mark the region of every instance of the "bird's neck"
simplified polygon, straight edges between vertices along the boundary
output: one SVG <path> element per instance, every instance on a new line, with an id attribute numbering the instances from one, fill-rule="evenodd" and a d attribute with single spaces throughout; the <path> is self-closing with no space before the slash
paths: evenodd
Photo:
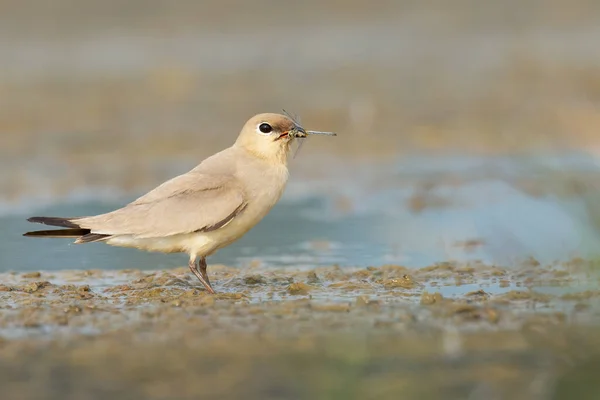
<path id="1" fill-rule="evenodd" d="M 279 146 L 267 146 L 263 147 L 247 146 L 243 146 L 243 150 L 247 152 L 251 155 L 258 158 L 271 164 L 277 165 L 281 165 L 286 166 L 288 161 L 288 157 L 290 150 L 290 142 Z"/>

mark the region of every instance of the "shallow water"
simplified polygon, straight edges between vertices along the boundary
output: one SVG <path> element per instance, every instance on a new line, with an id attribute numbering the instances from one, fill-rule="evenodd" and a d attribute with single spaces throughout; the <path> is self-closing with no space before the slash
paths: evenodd
<path id="1" fill-rule="evenodd" d="M 477 260 L 502 265 L 510 265 L 531 257 L 543 263 L 593 256 L 599 240 L 598 232 L 592 224 L 581 193 L 568 193 L 570 180 L 579 175 L 600 172 L 595 159 L 581 155 L 565 157 L 549 157 L 536 159 L 455 157 L 404 159 L 395 163 L 363 164 L 358 171 L 335 166 L 318 178 L 306 179 L 293 177 L 284 198 L 263 221 L 238 242 L 218 252 L 209 262 L 245 268 L 258 265 L 277 267 L 292 266 L 296 268 L 332 265 L 367 267 L 371 265 L 400 264 L 410 267 L 422 267 L 436 262 Z M 26 223 L 25 218 L 32 215 L 80 216 L 109 211 L 135 198 L 132 194 L 109 195 L 92 202 L 93 188 L 82 188 L 91 195 L 80 199 L 59 198 L 24 209 L 6 207 L 0 219 L 0 271 L 18 271 L 76 269 L 157 269 L 186 265 L 186 256 L 154 254 L 128 249 L 113 248 L 102 244 L 72 245 L 69 240 L 24 238 L 20 234 L 43 226 Z M 543 192 L 533 195 L 517 185 L 523 179 Z M 594 196 L 596 192 L 591 187 L 585 196 Z"/>

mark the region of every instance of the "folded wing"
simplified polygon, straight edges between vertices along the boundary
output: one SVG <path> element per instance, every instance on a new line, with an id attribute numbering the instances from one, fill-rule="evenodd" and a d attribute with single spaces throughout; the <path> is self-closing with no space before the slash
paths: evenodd
<path id="1" fill-rule="evenodd" d="M 193 171 L 166 182 L 150 192 L 124 207 L 115 211 L 91 217 L 78 218 L 69 220 L 80 228 L 89 229 L 92 233 L 112 236 L 121 235 L 131 235 L 141 238 L 160 237 L 197 232 L 205 232 L 221 228 L 229 223 L 244 210 L 247 205 L 243 188 L 234 176 L 226 175 L 209 175 Z"/>

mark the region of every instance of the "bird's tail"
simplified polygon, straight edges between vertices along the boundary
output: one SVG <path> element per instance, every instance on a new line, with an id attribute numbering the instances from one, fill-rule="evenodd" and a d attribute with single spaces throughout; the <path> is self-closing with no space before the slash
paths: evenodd
<path id="1" fill-rule="evenodd" d="M 54 217 L 32 217 L 27 220 L 30 222 L 66 228 L 67 229 L 44 230 L 27 232 L 22 236 L 31 237 L 58 238 L 77 238 L 76 243 L 86 243 L 100 241 L 104 240 L 110 237 L 110 235 L 99 234 L 91 233 L 90 229 L 82 228 L 72 220 L 76 220 L 74 219 Z"/>
<path id="2" fill-rule="evenodd" d="M 71 238 L 78 237 L 86 235 L 90 233 L 90 229 L 79 229 L 75 228 L 73 229 L 65 229 L 47 230 L 33 231 L 25 233 L 23 236 L 30 237 L 35 237 L 58 238 Z"/>
<path id="3" fill-rule="evenodd" d="M 72 221 L 77 218 L 48 217 L 32 217 L 27 220 L 28 222 L 45 224 L 46 225 L 61 227 L 66 228 L 80 228 L 80 226 Z"/>

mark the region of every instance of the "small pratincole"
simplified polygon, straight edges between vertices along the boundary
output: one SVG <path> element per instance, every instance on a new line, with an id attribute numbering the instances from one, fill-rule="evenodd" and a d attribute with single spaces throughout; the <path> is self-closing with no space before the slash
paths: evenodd
<path id="1" fill-rule="evenodd" d="M 265 113 L 256 115 L 247 121 L 234 144 L 230 147 L 206 159 L 191 171 L 167 181 L 138 199 L 115 211 L 95 216 L 62 218 L 58 217 L 32 217 L 27 221 L 65 228 L 24 233 L 28 237 L 76 238 L 75 243 L 103 242 L 110 245 L 166 253 L 184 252 L 189 255 L 189 268 L 210 293 L 215 293 L 208 277 L 206 258 L 240 238 L 259 222 L 280 199 L 288 179 L 287 160 L 293 140 L 305 138 L 309 135 L 336 135 L 330 132 L 308 131 L 288 115 Z"/>

